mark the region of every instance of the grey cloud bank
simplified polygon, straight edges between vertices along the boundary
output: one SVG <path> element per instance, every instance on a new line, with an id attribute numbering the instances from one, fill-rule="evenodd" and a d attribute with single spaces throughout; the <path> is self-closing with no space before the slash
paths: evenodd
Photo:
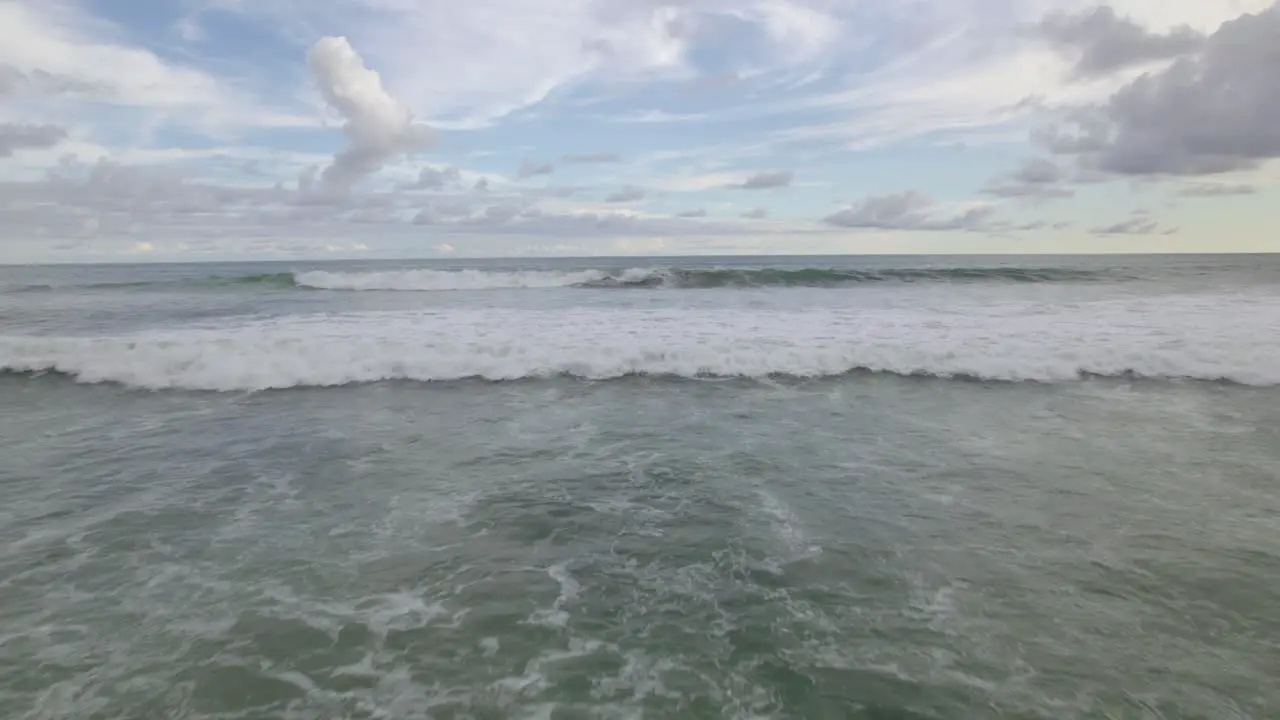
<path id="1" fill-rule="evenodd" d="M 1255 168 L 1265 161 L 1280 157 L 1280 32 L 1280 3 L 1262 12 L 1230 20 L 1206 38 L 1197 51 L 1182 55 L 1164 70 L 1143 74 L 1103 103 L 1078 109 L 1063 124 L 1039 134 L 1037 139 L 1053 153 L 1075 156 L 1081 168 L 1119 175 L 1210 175 Z"/>
<path id="2" fill-rule="evenodd" d="M 1177 28 L 1166 34 L 1152 33 L 1128 18 L 1120 17 L 1112 7 L 1103 5 L 1083 14 L 1054 13 L 1044 19 L 1037 27 L 1045 38 L 1060 49 L 1076 56 L 1075 73 L 1082 76 L 1102 75 L 1131 66 L 1153 61 L 1175 58 L 1201 48 L 1205 41 L 1204 35 L 1186 27 Z"/>

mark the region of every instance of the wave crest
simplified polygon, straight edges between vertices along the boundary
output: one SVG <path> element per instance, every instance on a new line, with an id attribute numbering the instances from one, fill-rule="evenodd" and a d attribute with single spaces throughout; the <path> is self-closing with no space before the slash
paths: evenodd
<path id="1" fill-rule="evenodd" d="M 604 271 L 592 270 L 574 272 L 552 271 L 522 271 L 442 270 L 417 269 L 400 271 L 354 272 L 307 271 L 293 274 L 295 283 L 302 287 L 331 290 L 365 291 L 370 290 L 399 291 L 439 291 L 568 287 L 603 280 L 607 275 Z"/>
<path id="2" fill-rule="evenodd" d="M 636 375 L 694 377 L 824 377 L 864 371 L 904 375 L 1008 381 L 1067 382 L 1090 376 L 1217 380 L 1254 385 L 1280 385 L 1275 303 L 1222 307 L 1209 302 L 1164 300 L 1164 312 L 1156 316 L 1148 306 L 1128 307 L 1102 303 L 1076 308 L 1005 307 L 959 315 L 951 310 L 819 309 L 803 312 L 785 311 L 568 309 L 559 311 L 470 310 L 441 313 L 367 313 L 283 318 L 218 329 L 191 329 L 97 338 L 17 336 L 0 337 L 0 369 L 12 373 L 60 372 L 86 382 L 111 382 L 151 389 L 240 390 L 340 385 L 391 380 L 442 381 L 475 378 L 498 380 L 567 376 L 600 380 Z"/>
<path id="3" fill-rule="evenodd" d="M 791 287 L 836 288 L 872 283 L 1028 283 L 1115 281 L 1134 279 L 1111 272 L 1061 268 L 978 267 L 853 269 L 849 268 L 717 268 L 655 267 L 648 268 L 556 270 L 415 269 L 380 271 L 338 271 L 316 270 L 236 276 L 212 276 L 144 281 L 99 282 L 77 285 L 25 284 L 0 284 L 0 293 L 29 293 L 84 289 L 96 290 L 195 289 L 303 289 L 341 291 L 463 291 L 506 289 L 562 288 L 625 289 L 680 288 L 693 289 Z"/>
<path id="4" fill-rule="evenodd" d="M 418 269 L 398 271 L 358 272 L 309 271 L 296 273 L 293 280 L 301 287 L 335 290 L 427 291 L 574 287 L 593 288 L 678 288 L 701 289 L 769 287 L 843 287 L 865 283 L 976 282 L 1078 282 L 1125 279 L 1095 271 L 1058 268 L 895 268 L 873 269 L 797 268 L 695 268 L 661 267 L 618 270 L 595 269 L 572 271 L 527 270 L 520 271 L 448 270 Z"/>

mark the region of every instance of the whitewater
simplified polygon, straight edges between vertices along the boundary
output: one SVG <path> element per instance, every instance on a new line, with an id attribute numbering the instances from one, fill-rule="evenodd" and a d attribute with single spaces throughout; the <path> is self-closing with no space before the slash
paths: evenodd
<path id="1" fill-rule="evenodd" d="M 1279 717 L 1280 478 L 1280 262 L 1270 256 L 1175 257 L 656 258 L 0 267 L 0 717 L 375 718 L 424 717 L 1026 718 L 1030 720 L 1261 718 Z"/>
<path id="2" fill-rule="evenodd" d="M 91 383 L 106 382 L 147 389 L 246 391 L 387 381 L 516 380 L 565 376 L 596 380 L 635 376 L 698 378 L 819 378 L 866 372 L 1012 382 L 1067 382 L 1096 376 L 1223 381 L 1259 386 L 1280 385 L 1280 295 L 1271 284 L 1255 284 L 1229 289 L 1155 284 L 1135 269 L 1050 267 L 669 267 L 500 269 L 314 270 L 234 276 L 208 275 L 67 287 L 52 296 L 96 298 L 112 294 L 143 302 L 176 296 L 209 312 L 195 321 L 163 321 L 139 328 L 0 334 L 0 370 L 11 373 L 54 373 Z M 217 311 L 230 300 L 262 304 L 253 313 Z M 303 290 L 333 292 L 330 297 L 291 294 Z M 658 291 L 615 295 L 616 288 Z"/>
<path id="3" fill-rule="evenodd" d="M 327 313 L 245 321 L 213 327 L 141 331 L 112 336 L 0 336 L 0 368 L 13 373 L 57 372 L 84 382 L 113 382 L 148 389 L 241 390 L 337 385 L 388 380 L 442 381 L 463 379 L 514 380 L 562 375 L 598 380 L 634 375 L 686 377 L 815 378 L 859 371 L 986 380 L 1060 382 L 1095 376 L 1222 380 L 1252 385 L 1280 385 L 1280 298 L 1186 296 L 1153 300 L 1100 301 L 1075 305 L 1023 303 L 961 307 L 764 309 L 581 308 L 545 310 L 484 309 Z"/>

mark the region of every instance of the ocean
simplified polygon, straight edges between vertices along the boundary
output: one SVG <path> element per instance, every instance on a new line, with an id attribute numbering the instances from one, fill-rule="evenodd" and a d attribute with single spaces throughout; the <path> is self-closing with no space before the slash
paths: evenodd
<path id="1" fill-rule="evenodd" d="M 0 267 L 0 718 L 256 719 L 509 718 L 1214 719 L 1280 716 L 1280 256 L 704 258 Z"/>

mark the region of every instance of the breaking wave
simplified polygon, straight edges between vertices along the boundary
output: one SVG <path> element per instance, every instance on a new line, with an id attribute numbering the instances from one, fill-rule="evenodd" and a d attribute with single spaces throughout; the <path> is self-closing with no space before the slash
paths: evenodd
<path id="1" fill-rule="evenodd" d="M 627 289 L 672 288 L 698 289 L 786 287 L 840 288 L 871 283 L 1029 283 L 1120 281 L 1133 278 L 1110 271 L 1051 268 L 984 267 L 851 269 L 847 268 L 705 268 L 657 267 L 620 269 L 541 270 L 421 269 L 364 272 L 315 270 L 236 276 L 211 276 L 156 280 L 148 282 L 94 282 L 76 285 L 24 284 L 0 284 L 0 293 L 37 293 L 63 290 L 198 289 L 214 290 L 293 289 L 344 291 L 455 291 L 504 289 L 561 288 Z"/>
<path id="2" fill-rule="evenodd" d="M 600 380 L 630 376 L 753 378 L 819 378 L 863 372 L 1014 382 L 1068 382 L 1091 376 L 1210 380 L 1262 386 L 1280 385 L 1280 315 L 1274 302 L 1231 305 L 1189 298 L 1165 299 L 1160 310 L 1143 303 L 1095 303 L 1076 306 L 1003 306 L 958 313 L 943 309 L 832 309 L 745 312 L 719 309 L 572 309 L 553 311 L 482 309 L 424 313 L 391 312 L 287 317 L 224 327 L 159 331 L 110 337 L 0 336 L 0 370 L 10 373 L 62 373 L 83 382 L 112 382 L 140 388 L 236 391 L 333 386 L 389 380 L 446 381 L 465 379 L 509 380 L 563 376 Z"/>
<path id="3" fill-rule="evenodd" d="M 671 268 L 634 268 L 623 270 L 529 271 L 436 270 L 426 269 L 374 272 L 340 272 L 314 271 L 295 273 L 294 280 L 298 286 L 332 290 L 426 291 L 568 287 L 603 288 L 690 288 L 696 289 L 768 287 L 841 287 L 866 283 L 903 282 L 1079 282 L 1126 279 L 1099 271 L 1056 268 L 886 268 L 882 269 L 766 268 L 745 269 L 727 268 Z"/>

